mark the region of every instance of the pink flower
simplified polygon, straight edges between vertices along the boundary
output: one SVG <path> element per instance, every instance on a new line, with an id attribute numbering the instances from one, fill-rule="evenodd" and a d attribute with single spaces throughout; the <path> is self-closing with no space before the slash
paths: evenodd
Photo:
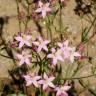
<path id="1" fill-rule="evenodd" d="M 35 87 L 39 87 L 39 85 L 38 80 L 41 79 L 41 76 L 36 76 L 33 74 L 27 74 L 29 75 L 25 75 L 24 77 L 26 81 L 26 86 L 30 86 L 32 83 Z"/>
<path id="2" fill-rule="evenodd" d="M 37 46 L 38 46 L 37 52 L 40 52 L 43 48 L 43 50 L 48 51 L 47 45 L 51 42 L 48 40 L 43 40 L 43 38 L 39 36 L 38 39 L 38 41 L 34 41 L 33 44 Z"/>
<path id="3" fill-rule="evenodd" d="M 46 90 L 48 87 L 55 88 L 55 85 L 51 82 L 56 78 L 52 76 L 50 77 L 49 78 L 45 72 L 43 78 L 45 79 L 38 81 L 38 83 L 43 85 L 43 90 Z"/>
<path id="4" fill-rule="evenodd" d="M 55 65 L 56 65 L 58 60 L 63 61 L 64 61 L 61 55 L 62 54 L 62 50 L 58 49 L 57 52 L 55 48 L 52 48 L 51 52 L 52 50 L 52 53 L 47 55 L 47 58 L 51 58 L 52 60 L 52 64 Z"/>
<path id="5" fill-rule="evenodd" d="M 68 96 L 68 93 L 65 91 L 67 91 L 72 87 L 65 85 L 64 86 L 58 87 L 55 88 L 55 91 L 57 91 L 56 96 Z"/>
<path id="6" fill-rule="evenodd" d="M 66 41 L 62 43 L 58 43 L 58 45 L 62 51 L 62 55 L 64 59 L 67 59 L 70 55 L 70 50 L 71 48 L 67 45 L 69 45 L 69 41 L 67 39 Z"/>
<path id="7" fill-rule="evenodd" d="M 80 53 L 75 51 L 75 47 L 74 47 L 72 48 L 71 48 L 70 52 L 70 56 L 69 57 L 71 62 L 73 63 L 74 61 L 75 56 L 76 57 L 80 57 L 82 55 L 78 54 Z"/>
<path id="8" fill-rule="evenodd" d="M 68 48 L 69 42 L 67 39 L 65 42 L 61 43 L 58 42 L 58 46 L 64 51 L 65 48 Z"/>
<path id="9" fill-rule="evenodd" d="M 49 8 L 50 3 L 49 5 L 49 3 L 43 4 L 40 0 L 39 3 L 39 8 L 34 12 L 41 13 L 44 19 L 46 15 L 46 13 L 51 11 L 51 8 Z"/>
<path id="10" fill-rule="evenodd" d="M 20 61 L 20 66 L 24 64 L 26 64 L 30 65 L 30 58 L 32 57 L 30 53 L 29 55 L 29 52 L 24 50 L 23 52 L 22 50 L 22 54 L 16 54 L 16 56 Z"/>
<path id="11" fill-rule="evenodd" d="M 14 38 L 19 42 L 19 48 L 22 48 L 24 45 L 31 46 L 30 41 L 32 37 L 31 35 L 21 34 L 21 36 L 18 36 Z"/>
<path id="12" fill-rule="evenodd" d="M 79 52 L 75 52 L 75 47 L 72 48 L 67 45 L 69 45 L 69 41 L 67 39 L 66 41 L 62 43 L 58 43 L 58 45 L 62 51 L 62 55 L 64 60 L 66 59 L 70 59 L 70 60 L 73 64 L 74 61 L 75 56 L 76 57 L 80 57 L 81 55 L 80 56 Z"/>

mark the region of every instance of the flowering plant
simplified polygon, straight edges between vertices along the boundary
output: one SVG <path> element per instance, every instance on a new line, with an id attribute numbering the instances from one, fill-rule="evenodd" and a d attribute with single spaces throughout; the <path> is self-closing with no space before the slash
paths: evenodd
<path id="1" fill-rule="evenodd" d="M 17 86 L 15 86 L 16 90 L 15 93 L 18 95 L 23 96 L 21 95 L 23 92 L 24 96 L 74 96 L 76 95 L 73 95 L 77 93 L 74 87 L 74 85 L 75 79 L 79 80 L 79 82 L 84 88 L 85 86 L 82 82 L 82 78 L 85 78 L 96 75 L 93 71 L 93 74 L 85 77 L 76 77 L 77 72 L 81 69 L 83 65 L 79 65 L 81 64 L 83 60 L 89 60 L 89 57 L 84 55 L 83 52 L 84 52 L 86 43 L 89 42 L 90 39 L 94 37 L 94 33 L 91 37 L 88 37 L 88 33 L 91 29 L 90 28 L 87 32 L 86 29 L 82 33 L 81 40 L 79 44 L 74 46 L 69 37 L 68 39 L 66 35 L 62 32 L 67 31 L 65 27 L 65 31 L 63 28 L 62 15 L 62 9 L 64 9 L 67 2 L 67 0 L 35 0 L 31 2 L 30 0 L 25 0 L 27 5 L 27 9 L 26 7 L 27 13 L 25 14 L 24 12 L 20 12 L 19 5 L 23 3 L 23 0 L 16 0 L 17 6 L 19 25 L 19 29 L 20 31 L 16 34 L 14 36 L 6 46 L 6 44 L 4 45 L 9 56 L 9 57 L 2 54 L 0 54 L 1 56 L 9 58 L 13 60 L 15 65 L 15 69 L 14 67 L 9 73 L 11 76 L 13 80 L 12 84 Z M 31 30 L 28 25 L 30 21 L 32 21 L 36 24 L 37 30 L 34 31 L 34 28 L 32 24 L 31 26 L 33 30 Z M 55 26 L 54 25 L 54 21 L 57 15 L 58 17 L 59 15 L 59 20 L 60 24 L 58 24 L 59 28 Z M 59 39 L 53 37 L 54 29 L 59 35 Z M 37 33 L 40 33 L 36 36 L 33 35 Z M 75 70 L 73 67 L 75 63 Z M 91 23 L 94 24 L 95 20 Z M 87 89 L 92 92 L 94 91 Z M 22 29 L 22 25 L 23 23 L 23 27 Z M 44 30 L 46 31 L 44 34 Z M 11 95 L 14 96 L 16 95 Z"/>

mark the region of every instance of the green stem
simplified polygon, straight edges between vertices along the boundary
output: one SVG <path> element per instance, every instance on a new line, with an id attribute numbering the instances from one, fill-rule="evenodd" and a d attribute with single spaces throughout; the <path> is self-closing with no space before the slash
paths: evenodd
<path id="1" fill-rule="evenodd" d="M 95 90 L 94 92 L 91 88 L 87 87 L 89 86 L 82 82 L 84 81 L 80 80 L 79 80 L 80 85 L 84 88 L 87 88 L 89 92 L 95 96 L 96 96 Z"/>
<path id="2" fill-rule="evenodd" d="M 63 39 L 62 32 L 62 8 L 61 7 L 62 7 L 60 3 L 60 20 L 59 23 L 60 27 L 59 25 L 60 36 L 61 40 Z"/>
<path id="3" fill-rule="evenodd" d="M 87 31 L 84 36 L 85 39 L 86 37 L 92 28 L 96 20 L 96 17 L 95 17 L 91 25 Z"/>
<path id="4" fill-rule="evenodd" d="M 30 12 L 29 11 L 30 9 L 29 2 L 30 1 L 26 0 L 26 2 L 28 6 L 27 13 L 28 11 L 28 17 Z M 25 25 L 25 31 L 28 25 L 29 19 L 29 18 L 27 18 Z"/>
<path id="5" fill-rule="evenodd" d="M 82 79 L 92 77 L 96 76 L 96 74 L 93 74 L 91 75 L 79 77 L 76 77 L 70 78 L 71 77 L 67 78 L 63 78 L 63 80 L 69 80 Z"/>
<path id="6" fill-rule="evenodd" d="M 65 78 L 66 78 L 68 74 L 71 67 L 71 65 L 69 64 L 66 71 Z"/>
<path id="7" fill-rule="evenodd" d="M 47 33 L 47 37 L 51 37 L 50 38 L 52 42 L 52 32 L 50 26 L 50 21 L 48 16 L 46 21 Z"/>
<path id="8" fill-rule="evenodd" d="M 10 57 L 2 54 L 0 54 L 1 56 L 7 58 L 12 59 L 14 59 Z"/>
<path id="9" fill-rule="evenodd" d="M 18 0 L 16 0 L 17 8 L 18 16 L 19 28 L 19 29 L 21 33 L 21 21 L 19 19 L 19 5 Z"/>

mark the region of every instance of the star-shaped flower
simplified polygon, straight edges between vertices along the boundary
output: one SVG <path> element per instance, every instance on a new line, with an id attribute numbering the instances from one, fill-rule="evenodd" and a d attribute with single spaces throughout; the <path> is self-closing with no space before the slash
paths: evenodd
<path id="1" fill-rule="evenodd" d="M 80 53 L 75 51 L 77 49 L 74 47 L 72 48 L 71 48 L 70 52 L 70 56 L 69 57 L 71 62 L 73 63 L 74 62 L 74 58 L 77 57 L 81 57 Z"/>
<path id="2" fill-rule="evenodd" d="M 68 95 L 67 91 L 72 87 L 65 85 L 63 86 L 57 87 L 56 86 L 55 91 L 57 91 L 56 96 L 68 96 Z"/>
<path id="3" fill-rule="evenodd" d="M 44 79 L 37 82 L 42 85 L 43 85 L 43 90 L 46 90 L 48 87 L 55 88 L 55 85 L 51 82 L 56 78 L 52 76 L 48 77 L 46 73 L 45 72 L 43 77 Z"/>
<path id="4" fill-rule="evenodd" d="M 22 50 L 22 54 L 16 54 L 16 57 L 19 59 L 20 63 L 19 62 L 20 66 L 24 64 L 26 64 L 30 65 L 30 60 L 32 56 L 31 57 L 31 53 L 30 55 L 29 52 L 24 50 L 23 52 Z"/>
<path id="5" fill-rule="evenodd" d="M 43 39 L 40 35 L 38 38 L 38 41 L 35 41 L 32 43 L 38 47 L 37 52 L 40 52 L 43 48 L 43 50 L 48 51 L 47 45 L 51 42 L 48 40 L 43 40 Z"/>
<path id="6" fill-rule="evenodd" d="M 41 76 L 36 76 L 33 74 L 29 74 L 24 76 L 26 82 L 26 86 L 30 86 L 32 83 L 35 87 L 39 87 L 38 79 L 39 81 L 41 78 Z"/>
<path id="7" fill-rule="evenodd" d="M 68 47 L 69 43 L 69 41 L 67 40 L 61 43 L 59 42 L 57 43 L 60 48 L 64 51 L 64 49 Z"/>
<path id="8" fill-rule="evenodd" d="M 39 6 L 39 8 L 34 12 L 41 13 L 43 17 L 44 18 L 45 18 L 48 11 L 49 13 L 51 10 L 50 6 L 49 8 L 50 3 L 43 4 L 40 0 L 38 4 Z"/>
<path id="9" fill-rule="evenodd" d="M 31 46 L 30 39 L 31 41 L 32 36 L 30 35 L 25 34 L 21 34 L 21 37 L 20 35 L 14 38 L 19 42 L 19 48 L 22 48 L 24 45 Z"/>
<path id="10" fill-rule="evenodd" d="M 69 41 L 67 39 L 66 41 L 62 43 L 58 43 L 58 45 L 62 51 L 62 55 L 64 59 L 64 60 L 68 58 L 70 55 L 70 50 L 71 48 L 69 46 Z"/>
<path id="11" fill-rule="evenodd" d="M 74 61 L 75 56 L 76 57 L 80 57 L 81 55 L 80 56 L 79 52 L 74 51 L 76 50 L 74 46 L 73 48 L 69 46 L 69 41 L 67 39 L 66 41 L 62 43 L 58 43 L 58 45 L 62 51 L 62 55 L 65 61 L 65 59 L 70 59 L 70 60 L 73 64 Z"/>
<path id="12" fill-rule="evenodd" d="M 51 48 L 53 49 L 51 51 L 53 52 L 49 54 L 48 53 L 47 58 L 51 58 L 52 60 L 52 64 L 55 65 L 56 65 L 58 60 L 60 61 L 64 61 L 61 54 L 62 54 L 62 50 L 58 49 L 57 52 L 55 48 Z"/>

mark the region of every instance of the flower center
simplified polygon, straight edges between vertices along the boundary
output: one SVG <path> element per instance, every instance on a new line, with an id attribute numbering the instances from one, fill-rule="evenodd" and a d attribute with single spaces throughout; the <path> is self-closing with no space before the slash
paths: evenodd
<path id="1" fill-rule="evenodd" d="M 27 40 L 27 36 L 25 35 L 23 35 L 23 39 L 26 40 Z"/>
<path id="2" fill-rule="evenodd" d="M 61 87 L 61 91 L 64 91 L 64 89 L 65 88 Z"/>
<path id="3" fill-rule="evenodd" d="M 49 83 L 48 82 L 48 80 L 45 80 L 45 84 Z"/>

